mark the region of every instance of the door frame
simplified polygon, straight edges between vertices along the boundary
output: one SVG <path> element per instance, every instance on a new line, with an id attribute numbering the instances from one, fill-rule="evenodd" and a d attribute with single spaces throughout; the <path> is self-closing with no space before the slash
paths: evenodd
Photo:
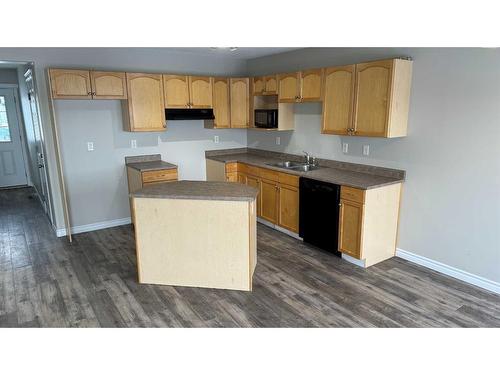
<path id="1" fill-rule="evenodd" d="M 25 127 L 24 120 L 21 109 L 21 105 L 19 95 L 19 84 L 4 84 L 0 83 L 0 89 L 12 89 L 15 104 L 17 120 L 18 124 L 20 137 L 21 141 L 21 150 L 26 178 L 27 186 L 32 186 L 31 175 L 29 169 L 28 157 L 27 152 L 27 144 L 25 136 Z M 19 186 L 24 186 L 23 184 Z"/>

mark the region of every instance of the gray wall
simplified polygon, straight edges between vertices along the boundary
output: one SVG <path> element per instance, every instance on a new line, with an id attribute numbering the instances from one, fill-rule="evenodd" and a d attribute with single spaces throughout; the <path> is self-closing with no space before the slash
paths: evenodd
<path id="1" fill-rule="evenodd" d="M 298 70 L 304 68 L 346 64 L 407 54 L 414 58 L 414 68 L 410 110 L 408 136 L 400 139 L 375 139 L 360 137 L 345 137 L 320 134 L 321 103 L 295 104 L 296 128 L 293 132 L 277 134 L 281 137 L 281 146 L 275 146 L 276 134 L 253 131 L 248 131 L 248 146 L 295 153 L 307 150 L 320 157 L 403 169 L 407 170 L 407 180 L 404 185 L 401 210 L 398 248 L 411 252 L 495 281 L 500 282 L 500 49 L 361 49 L 307 49 L 248 61 L 248 69 L 251 75 Z M 362 156 L 362 147 L 370 144 L 370 156 Z M 342 154 L 342 142 L 349 143 L 349 154 Z"/>
<path id="2" fill-rule="evenodd" d="M 70 188 L 70 204 L 72 208 L 73 225 L 80 225 L 122 218 L 128 216 L 127 198 L 122 188 L 114 200 L 113 208 L 106 208 L 105 200 L 110 197 L 113 183 L 116 183 L 118 176 L 123 180 L 123 164 L 118 165 L 118 161 L 103 165 L 102 160 L 95 158 L 106 145 L 114 144 L 115 140 L 111 134 L 116 129 L 119 118 L 118 102 L 59 101 L 57 105 L 59 124 L 62 136 L 61 142 L 64 146 L 63 158 Z M 156 48 L 0 48 L 0 61 L 34 62 L 37 81 L 46 146 L 47 162 L 50 183 L 53 194 L 53 210 L 57 228 L 64 227 L 60 189 L 56 167 L 52 123 L 48 103 L 48 88 L 45 70 L 50 67 L 87 67 L 95 69 L 120 70 L 144 72 L 166 72 L 221 75 L 245 75 L 246 65 L 244 60 L 228 59 L 222 56 L 203 56 Z M 213 136 L 211 131 L 201 131 L 201 124 L 195 122 L 184 125 L 199 134 L 194 142 L 197 160 L 193 160 L 192 150 L 180 141 L 184 136 L 191 137 L 191 132 L 180 130 L 176 132 L 177 125 L 170 126 L 166 135 L 168 144 L 153 148 L 151 138 L 157 138 L 157 135 L 133 135 L 138 141 L 138 149 L 125 151 L 123 144 L 128 142 L 120 141 L 107 157 L 121 159 L 124 154 L 160 152 L 167 161 L 181 161 L 180 167 L 187 178 L 200 178 L 202 173 L 201 169 L 195 174 L 192 168 L 196 165 L 202 165 L 202 148 L 217 148 L 210 140 Z M 80 174 L 73 166 L 74 162 L 81 168 L 76 156 L 91 138 L 98 138 L 90 132 L 95 130 L 100 137 L 102 132 L 109 131 L 101 150 L 96 141 L 96 152 L 84 155 L 91 165 L 87 167 L 96 171 L 93 175 L 86 170 Z M 246 142 L 246 131 L 220 131 L 221 142 L 218 146 L 227 148 L 231 145 L 244 146 Z M 94 180 L 100 181 L 100 186 L 106 187 L 107 192 L 104 196 L 99 189 L 90 192 L 81 184 Z M 83 137 L 77 127 L 83 124 L 88 130 L 87 137 Z M 79 199 L 85 196 L 88 200 L 81 208 Z M 126 139 L 128 135 L 120 132 L 120 137 Z M 67 110 L 78 111 L 77 115 Z M 102 169 L 106 169 L 107 176 Z"/>
<path id="3" fill-rule="evenodd" d="M 0 84 L 18 84 L 17 71 L 16 69 L 2 69 L 0 65 Z"/>

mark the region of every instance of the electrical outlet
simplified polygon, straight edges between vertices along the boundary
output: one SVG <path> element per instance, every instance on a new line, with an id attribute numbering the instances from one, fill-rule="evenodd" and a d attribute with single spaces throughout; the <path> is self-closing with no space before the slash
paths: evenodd
<path id="1" fill-rule="evenodd" d="M 342 143 L 342 152 L 346 154 L 348 153 L 348 143 Z"/>
<path id="2" fill-rule="evenodd" d="M 280 140 L 281 141 L 279 136 L 277 137 L 276 138 L 276 145 L 280 145 L 281 144 Z"/>
<path id="3" fill-rule="evenodd" d="M 370 146 L 368 145 L 363 145 L 363 155 L 368 156 L 370 152 Z"/>
<path id="4" fill-rule="evenodd" d="M 131 139 L 131 148 L 137 148 L 137 142 L 134 138 L 132 141 Z"/>
<path id="5" fill-rule="evenodd" d="M 219 143 L 219 137 L 220 136 L 216 135 L 214 137 L 214 143 Z"/>
<path id="6" fill-rule="evenodd" d="M 94 143 L 92 142 L 87 142 L 87 150 L 90 151 L 94 151 Z"/>

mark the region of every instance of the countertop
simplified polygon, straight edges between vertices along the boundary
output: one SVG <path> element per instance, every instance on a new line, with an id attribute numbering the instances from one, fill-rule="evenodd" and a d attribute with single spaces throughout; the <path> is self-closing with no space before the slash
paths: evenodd
<path id="1" fill-rule="evenodd" d="M 404 171 L 392 170 L 385 168 L 360 165 L 319 159 L 320 168 L 309 172 L 301 172 L 272 166 L 268 165 L 283 161 L 287 154 L 280 155 L 279 153 L 263 151 L 261 155 L 258 150 L 252 150 L 252 152 L 243 152 L 229 153 L 229 150 L 221 150 L 221 154 L 215 155 L 216 151 L 208 151 L 205 158 L 226 163 L 233 162 L 240 162 L 251 165 L 270 169 L 289 174 L 301 176 L 317 180 L 351 187 L 366 190 L 402 182 L 404 181 Z M 353 170 L 354 168 L 370 170 L 370 173 Z M 330 164 L 342 166 L 342 168 L 336 168 Z M 376 174 L 377 170 L 386 175 L 380 175 Z"/>
<path id="2" fill-rule="evenodd" d="M 177 181 L 155 184 L 147 186 L 129 195 L 132 197 L 143 198 L 168 199 L 183 199 L 206 200 L 243 201 L 252 201 L 256 199 L 258 193 L 257 189 L 249 186 L 227 182 L 188 181 Z"/>
<path id="3" fill-rule="evenodd" d="M 133 162 L 125 164 L 128 166 L 141 172 L 148 171 L 160 170 L 171 169 L 176 169 L 177 165 L 160 160 L 155 160 L 151 161 Z"/>

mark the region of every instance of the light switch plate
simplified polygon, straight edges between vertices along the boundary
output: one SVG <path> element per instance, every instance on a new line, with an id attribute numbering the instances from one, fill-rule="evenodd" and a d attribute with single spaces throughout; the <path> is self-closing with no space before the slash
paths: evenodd
<path id="1" fill-rule="evenodd" d="M 276 137 L 276 145 L 280 145 L 281 141 L 280 143 L 280 137 L 278 137 L 280 136 Z"/>
<path id="2" fill-rule="evenodd" d="M 94 151 L 94 143 L 92 142 L 87 142 L 87 150 L 90 151 Z"/>
<path id="3" fill-rule="evenodd" d="M 131 139 L 131 148 L 137 148 L 137 142 L 134 138 L 132 141 Z"/>
<path id="4" fill-rule="evenodd" d="M 348 143 L 342 143 L 342 152 L 346 154 L 347 152 L 348 154 Z"/>
<path id="5" fill-rule="evenodd" d="M 219 143 L 219 137 L 220 136 L 216 135 L 214 137 L 214 143 Z"/>
<path id="6" fill-rule="evenodd" d="M 370 146 L 368 145 L 363 145 L 363 155 L 368 156 L 370 152 Z"/>

